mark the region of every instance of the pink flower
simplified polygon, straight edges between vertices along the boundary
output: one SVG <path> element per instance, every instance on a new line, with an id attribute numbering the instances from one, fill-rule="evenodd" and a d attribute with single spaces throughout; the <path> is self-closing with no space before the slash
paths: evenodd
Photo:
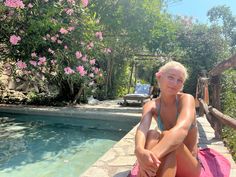
<path id="1" fill-rule="evenodd" d="M 64 47 L 65 50 L 69 48 L 68 47 L 66 44 Z"/>
<path id="2" fill-rule="evenodd" d="M 65 9 L 66 13 L 66 14 L 71 15 L 73 14 L 74 10 L 72 9 Z"/>
<path id="3" fill-rule="evenodd" d="M 99 71 L 99 69 L 97 68 L 96 69 L 95 67 L 94 72 L 96 75 Z"/>
<path id="4" fill-rule="evenodd" d="M 83 66 L 79 66 L 77 68 L 76 66 L 76 70 L 81 74 L 79 75 L 83 76 L 88 72 L 85 71 Z"/>
<path id="5" fill-rule="evenodd" d="M 68 3 L 75 4 L 75 0 L 67 0 Z"/>
<path id="6" fill-rule="evenodd" d="M 10 35 L 10 40 L 11 44 L 16 45 L 21 39 L 21 37 L 20 36 L 12 35 L 11 37 Z"/>
<path id="7" fill-rule="evenodd" d="M 37 62 L 33 60 L 30 60 L 29 63 L 34 66 L 38 65 L 37 64 Z"/>
<path id="8" fill-rule="evenodd" d="M 87 45 L 87 49 L 92 49 L 94 47 L 94 43 L 92 42 L 91 42 Z"/>
<path id="9" fill-rule="evenodd" d="M 4 6 L 15 8 L 19 8 L 23 9 L 25 7 L 24 3 L 20 0 L 6 0 L 4 4 L 6 5 Z"/>
<path id="10" fill-rule="evenodd" d="M 56 42 L 57 38 L 58 37 L 52 36 L 51 39 L 53 42 Z"/>
<path id="11" fill-rule="evenodd" d="M 87 7 L 88 3 L 88 0 L 82 0 L 82 5 L 83 7 Z"/>
<path id="12" fill-rule="evenodd" d="M 108 54 L 111 53 L 111 49 L 109 48 L 105 48 L 104 51 L 104 53 Z"/>
<path id="13" fill-rule="evenodd" d="M 68 32 L 65 28 L 61 28 L 59 32 L 62 34 L 67 34 Z"/>
<path id="14" fill-rule="evenodd" d="M 68 67 L 64 68 L 65 75 L 66 74 L 71 74 L 75 73 L 75 71 L 69 67 Z"/>
<path id="15" fill-rule="evenodd" d="M 39 57 L 39 60 L 38 65 L 45 65 L 46 63 L 46 57 Z"/>
<path id="16" fill-rule="evenodd" d="M 62 44 L 62 41 L 61 40 L 57 40 L 57 41 L 58 44 Z"/>
<path id="17" fill-rule="evenodd" d="M 54 65 L 58 62 L 55 60 L 51 60 L 51 64 Z"/>
<path id="18" fill-rule="evenodd" d="M 102 32 L 96 32 L 95 35 L 99 40 L 103 40 Z"/>
<path id="19" fill-rule="evenodd" d="M 82 57 L 82 61 L 87 61 L 87 55 L 86 55 Z"/>
<path id="20" fill-rule="evenodd" d="M 37 55 L 34 51 L 32 54 L 31 52 L 31 57 L 37 57 Z"/>
<path id="21" fill-rule="evenodd" d="M 76 51 L 76 53 L 75 54 L 77 59 L 80 59 L 82 57 L 82 53 L 80 51 Z"/>
<path id="22" fill-rule="evenodd" d="M 48 50 L 49 53 L 54 54 L 55 53 L 50 47 Z"/>
<path id="23" fill-rule="evenodd" d="M 92 67 L 92 69 L 96 75 L 99 71 L 99 69 L 95 67 Z"/>
<path id="24" fill-rule="evenodd" d="M 96 61 L 96 59 L 93 59 L 89 61 L 91 65 L 94 65 Z"/>
<path id="25" fill-rule="evenodd" d="M 91 74 L 90 72 L 89 77 L 94 78 L 94 74 L 92 72 Z"/>
<path id="26" fill-rule="evenodd" d="M 16 63 L 18 67 L 18 68 L 23 69 L 25 69 L 27 67 L 26 63 L 21 60 L 20 60 Z"/>
<path id="27" fill-rule="evenodd" d="M 67 31 L 68 29 L 68 31 L 72 31 L 76 28 L 74 27 L 68 27 Z"/>
<path id="28" fill-rule="evenodd" d="M 32 8 L 33 6 L 30 2 L 28 5 L 29 8 Z"/>

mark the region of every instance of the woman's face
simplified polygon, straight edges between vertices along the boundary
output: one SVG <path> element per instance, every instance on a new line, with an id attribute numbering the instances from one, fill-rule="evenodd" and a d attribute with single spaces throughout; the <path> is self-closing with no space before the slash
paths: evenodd
<path id="1" fill-rule="evenodd" d="M 171 68 L 161 73 L 161 74 L 158 78 L 160 85 L 161 92 L 164 92 L 168 94 L 176 94 L 180 91 L 182 90 L 185 79 L 184 74 L 182 70 L 177 68 Z"/>

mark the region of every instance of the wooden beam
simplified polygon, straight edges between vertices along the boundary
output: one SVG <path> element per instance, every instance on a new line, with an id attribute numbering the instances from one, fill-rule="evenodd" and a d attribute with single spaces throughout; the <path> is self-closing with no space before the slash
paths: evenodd
<path id="1" fill-rule="evenodd" d="M 231 116 L 225 115 L 216 109 L 212 107 L 210 107 L 209 110 L 214 117 L 215 117 L 225 125 L 229 126 L 236 130 L 236 119 L 229 117 Z"/>
<path id="2" fill-rule="evenodd" d="M 209 108 L 208 110 L 208 105 L 205 103 L 203 99 L 199 98 L 198 101 L 199 99 L 200 106 L 204 111 L 207 119 L 209 123 L 210 123 L 212 127 L 214 127 L 213 123 L 214 123 L 212 116 L 210 113 Z"/>
<path id="3" fill-rule="evenodd" d="M 234 55 L 228 59 L 223 61 L 220 63 L 210 71 L 209 70 L 209 74 L 212 76 L 215 76 L 220 74 L 224 71 L 232 67 L 236 67 L 236 54 Z"/>
<path id="4" fill-rule="evenodd" d="M 209 108 L 207 104 L 205 103 L 203 99 L 199 99 L 200 107 L 202 107 L 205 113 L 207 119 L 213 129 L 214 129 L 215 133 L 214 131 L 215 135 L 215 138 L 220 138 L 221 136 L 221 132 L 222 128 L 221 121 L 220 121 L 213 116 L 209 110 Z"/>

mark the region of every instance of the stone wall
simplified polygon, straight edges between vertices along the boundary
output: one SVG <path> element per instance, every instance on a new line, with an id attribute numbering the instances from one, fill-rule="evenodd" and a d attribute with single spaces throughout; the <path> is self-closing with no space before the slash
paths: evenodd
<path id="1" fill-rule="evenodd" d="M 17 90 L 21 83 L 16 83 L 16 82 L 12 75 L 12 65 L 13 64 L 0 62 L 0 101 L 3 103 L 10 103 L 23 102 L 27 100 L 26 91 L 26 86 L 21 88 L 23 89 L 21 90 Z"/>

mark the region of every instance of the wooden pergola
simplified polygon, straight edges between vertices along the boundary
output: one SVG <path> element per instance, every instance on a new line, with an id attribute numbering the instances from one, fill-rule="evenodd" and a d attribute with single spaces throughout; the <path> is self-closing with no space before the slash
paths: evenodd
<path id="1" fill-rule="evenodd" d="M 169 60 L 170 58 L 169 56 L 157 54 L 143 53 L 138 53 L 134 55 L 134 59 L 132 63 L 131 64 L 130 74 L 129 81 L 128 89 L 128 93 L 130 93 L 130 90 L 133 76 L 135 77 L 135 81 L 134 81 L 136 85 L 137 79 L 137 75 L 134 73 L 136 73 L 137 63 L 140 61 L 151 61 L 156 60 L 156 61 L 158 60 L 162 62 Z M 171 57 L 172 59 L 174 58 L 172 57 Z"/>

